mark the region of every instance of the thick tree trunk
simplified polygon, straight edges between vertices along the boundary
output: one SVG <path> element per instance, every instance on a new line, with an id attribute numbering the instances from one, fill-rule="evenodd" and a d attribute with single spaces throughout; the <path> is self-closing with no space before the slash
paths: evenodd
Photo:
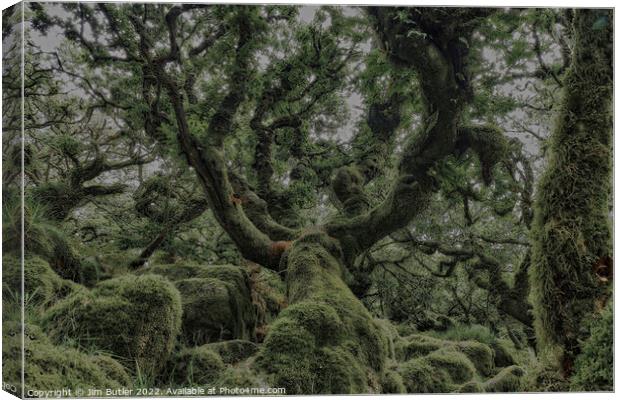
<path id="1" fill-rule="evenodd" d="M 380 327 L 343 281 L 344 272 L 342 251 L 337 243 L 321 231 L 306 235 L 295 241 L 282 260 L 288 266 L 287 285 L 289 307 L 285 309 L 271 327 L 263 348 L 256 361 L 256 367 L 270 374 L 273 385 L 287 388 L 287 394 L 340 393 L 364 393 L 381 391 L 379 379 L 388 355 L 388 342 Z"/>
<path id="2" fill-rule="evenodd" d="M 532 262 L 530 272 L 531 296 L 534 310 L 537 341 L 545 349 L 560 355 L 560 359 L 565 375 L 570 375 L 574 359 L 579 352 L 580 342 L 584 337 L 582 326 L 584 320 L 594 312 L 597 302 L 603 299 L 607 290 L 606 280 L 597 275 L 598 271 L 611 269 L 611 236 L 609 211 L 610 203 L 612 127 L 612 32 L 613 14 L 608 10 L 583 10 L 575 11 L 574 19 L 575 42 L 572 63 L 564 82 L 565 91 L 563 103 L 551 139 L 549 165 L 539 184 L 534 212 Z"/>

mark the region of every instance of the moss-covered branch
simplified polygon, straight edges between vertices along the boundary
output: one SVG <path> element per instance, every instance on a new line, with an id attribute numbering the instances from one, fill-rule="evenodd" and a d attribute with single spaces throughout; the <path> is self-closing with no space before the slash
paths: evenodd
<path id="1" fill-rule="evenodd" d="M 467 68 L 468 42 L 481 17 L 488 14 L 489 10 L 479 9 L 463 11 L 462 18 L 455 19 L 446 9 L 387 8 L 369 7 L 369 13 L 375 20 L 378 34 L 385 46 L 393 63 L 416 71 L 423 97 L 424 112 L 422 126 L 406 145 L 398 167 L 399 174 L 388 197 L 379 205 L 366 213 L 328 224 L 326 228 L 329 234 L 341 240 L 348 252 L 347 258 L 353 257 L 393 231 L 406 226 L 413 217 L 425 209 L 435 188 L 435 180 L 430 173 L 436 162 L 455 152 L 462 110 L 471 96 Z"/>

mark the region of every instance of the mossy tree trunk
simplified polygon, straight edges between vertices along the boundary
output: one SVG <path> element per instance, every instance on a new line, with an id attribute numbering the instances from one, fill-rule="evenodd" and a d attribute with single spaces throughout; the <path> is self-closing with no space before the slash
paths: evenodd
<path id="1" fill-rule="evenodd" d="M 573 19 L 574 47 L 571 66 L 564 81 L 564 97 L 559 116 L 551 136 L 549 164 L 540 181 L 536 198 L 532 234 L 533 248 L 530 272 L 531 297 L 534 308 L 536 334 L 539 344 L 548 349 L 559 347 L 562 366 L 565 374 L 570 375 L 574 359 L 580 350 L 580 340 L 584 339 L 581 329 L 584 319 L 591 315 L 604 299 L 611 267 L 610 192 L 612 165 L 611 161 L 612 131 L 612 13 L 608 10 L 584 10 L 575 10 Z"/>

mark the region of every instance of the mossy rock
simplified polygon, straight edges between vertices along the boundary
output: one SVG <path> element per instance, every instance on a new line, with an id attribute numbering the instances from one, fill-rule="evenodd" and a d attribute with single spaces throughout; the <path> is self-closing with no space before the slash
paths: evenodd
<path id="1" fill-rule="evenodd" d="M 433 352 L 422 358 L 435 369 L 439 369 L 445 372 L 451 379 L 455 383 L 463 383 L 472 379 L 475 374 L 475 368 L 473 364 L 465 354 L 455 351 L 442 349 Z"/>
<path id="2" fill-rule="evenodd" d="M 183 309 L 183 319 L 182 328 L 184 340 L 191 345 L 201 345 L 206 343 L 230 339 L 251 339 L 254 333 L 255 323 L 255 315 L 251 301 L 245 290 L 232 283 L 227 282 L 214 278 L 191 278 L 174 282 L 181 294 Z"/>
<path id="3" fill-rule="evenodd" d="M 245 340 L 236 339 L 222 342 L 209 343 L 205 346 L 220 355 L 224 363 L 230 364 L 234 364 L 247 359 L 254 355 L 258 350 L 258 345 L 252 342 Z"/>
<path id="4" fill-rule="evenodd" d="M 74 293 L 47 310 L 42 319 L 46 329 L 54 340 L 60 342 L 70 337 L 83 347 L 105 350 L 114 354 L 130 369 L 139 368 L 142 373 L 155 374 L 163 368 L 171 352 L 180 329 L 182 310 L 180 296 L 175 287 L 164 278 L 154 275 L 133 276 L 128 275 L 102 282 L 90 290 L 82 290 Z"/>
<path id="5" fill-rule="evenodd" d="M 111 357 L 106 355 L 97 355 L 92 357 L 93 362 L 109 377 L 124 387 L 132 387 L 132 380 L 130 376 L 124 366 L 115 360 Z"/>
<path id="6" fill-rule="evenodd" d="M 490 345 L 494 353 L 494 365 L 501 368 L 517 364 L 516 363 L 513 356 L 511 350 L 511 345 L 507 341 L 501 340 L 494 340 Z"/>
<path id="7" fill-rule="evenodd" d="M 459 393 L 482 393 L 486 390 L 484 390 L 484 386 L 480 383 L 476 381 L 469 381 L 460 386 L 458 390 Z"/>
<path id="8" fill-rule="evenodd" d="M 400 361 L 406 361 L 413 358 L 427 355 L 446 346 L 446 342 L 436 338 L 419 334 L 414 334 L 396 341 L 395 348 L 396 359 Z"/>
<path id="9" fill-rule="evenodd" d="M 24 291 L 25 297 L 24 301 L 29 305 L 38 306 L 43 306 L 48 305 L 56 299 L 62 285 L 62 279 L 54 272 L 46 261 L 38 257 L 29 257 L 24 260 L 23 276 L 24 274 Z M 21 283 L 22 275 L 21 260 L 15 256 L 5 255 L 2 262 L 3 288 L 3 300 L 7 302 L 21 302 Z"/>
<path id="10" fill-rule="evenodd" d="M 246 388 L 259 387 L 263 386 L 261 380 L 252 371 L 247 368 L 238 368 L 228 367 L 221 373 L 214 386 L 224 388 Z"/>
<path id="11" fill-rule="evenodd" d="M 181 294 L 183 306 L 183 338 L 188 345 L 197 346 L 214 341 L 234 339 L 253 339 L 256 322 L 256 313 L 252 303 L 249 276 L 246 270 L 242 267 L 231 265 L 203 265 L 191 263 L 177 263 L 148 266 L 137 271 L 138 275 L 149 273 L 160 275 L 174 282 Z"/>
<path id="12" fill-rule="evenodd" d="M 484 383 L 485 392 L 518 392 L 523 390 L 523 379 L 525 372 L 521 367 L 513 365 L 503 369 L 495 376 Z"/>
<path id="13" fill-rule="evenodd" d="M 213 385 L 225 367 L 224 363 L 218 354 L 206 346 L 202 346 L 184 349 L 175 354 L 169 363 L 167 370 L 167 376 L 172 383 L 178 385 Z"/>
<path id="14" fill-rule="evenodd" d="M 402 376 L 396 371 L 390 370 L 386 370 L 382 376 L 380 381 L 381 387 L 381 393 L 386 394 L 402 394 L 407 393 L 407 389 L 404 384 Z"/>
<path id="15" fill-rule="evenodd" d="M 24 338 L 25 358 L 25 390 L 56 390 L 66 388 L 73 390 L 79 389 L 103 389 L 127 385 L 126 376 L 121 376 L 107 368 L 100 365 L 101 360 L 100 356 L 90 356 L 72 348 L 53 345 L 37 326 L 26 325 Z M 21 394 L 21 363 L 12 361 L 22 359 L 22 349 L 21 324 L 16 322 L 12 324 L 4 324 L 3 335 L 3 381 L 7 384 L 16 386 L 18 396 Z"/>
<path id="16" fill-rule="evenodd" d="M 478 372 L 484 376 L 488 376 L 493 372 L 494 366 L 494 354 L 492 349 L 487 345 L 474 341 L 463 341 L 456 344 L 457 349 L 466 355 L 473 364 Z"/>
<path id="17" fill-rule="evenodd" d="M 427 359 L 422 358 L 418 358 L 410 360 L 399 367 L 399 371 L 408 393 L 447 393 L 453 391 L 453 386 L 451 383 L 451 379 L 447 372 L 442 369 L 439 369 L 429 364 Z"/>
<path id="18" fill-rule="evenodd" d="M 375 323 L 381 328 L 383 335 L 387 340 L 388 346 L 388 357 L 394 359 L 396 358 L 396 348 L 397 344 L 401 339 L 398 331 L 395 326 L 390 320 L 386 319 L 375 319 Z"/>

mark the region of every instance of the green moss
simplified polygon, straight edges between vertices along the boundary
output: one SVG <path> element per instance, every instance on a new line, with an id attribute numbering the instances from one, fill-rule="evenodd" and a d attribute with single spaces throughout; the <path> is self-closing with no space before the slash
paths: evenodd
<path id="1" fill-rule="evenodd" d="M 254 283 L 254 289 L 258 295 L 262 298 L 265 304 L 265 322 L 271 322 L 280 312 L 286 305 L 287 301 L 286 296 L 286 286 L 278 274 L 265 268 L 262 267 Z"/>
<path id="2" fill-rule="evenodd" d="M 451 379 L 455 383 L 462 383 L 471 380 L 475 374 L 475 368 L 471 361 L 463 354 L 455 351 L 447 350 L 437 350 L 422 358 L 435 369 L 439 369 L 445 372 Z"/>
<path id="3" fill-rule="evenodd" d="M 388 357 L 394 359 L 396 358 L 396 349 L 397 343 L 401 340 L 400 336 L 396 327 L 390 320 L 386 319 L 375 319 L 375 323 L 381 328 L 383 336 L 386 338 L 388 345 Z"/>
<path id="4" fill-rule="evenodd" d="M 220 355 L 224 363 L 231 364 L 237 363 L 246 359 L 254 355 L 258 350 L 258 346 L 254 343 L 249 341 L 236 339 L 222 342 L 210 343 L 205 346 Z"/>
<path id="5" fill-rule="evenodd" d="M 182 328 L 184 340 L 191 345 L 199 345 L 215 341 L 238 338 L 243 339 L 249 339 L 253 337 L 255 324 L 255 316 L 250 298 L 245 289 L 233 284 L 214 278 L 191 278 L 174 282 L 181 295 L 183 308 L 183 319 Z"/>
<path id="6" fill-rule="evenodd" d="M 388 355 L 388 342 L 379 326 L 343 281 L 339 246 L 322 233 L 310 233 L 293 244 L 287 256 L 287 280 L 290 305 L 271 326 L 263 346 L 258 354 L 255 366 L 268 374 L 273 385 L 286 388 L 288 394 L 337 393 L 363 393 L 371 390 L 370 382 L 378 382 Z"/>
<path id="7" fill-rule="evenodd" d="M 423 358 L 413 359 L 401 365 L 399 370 L 408 393 L 444 393 L 451 392 L 453 389 L 450 376 L 442 369 L 438 369 L 432 366 Z"/>
<path id="8" fill-rule="evenodd" d="M 574 373 L 571 379 L 571 389 L 581 391 L 613 391 L 613 368 L 614 364 L 613 311 L 612 303 L 610 302 L 601 315 L 591 324 L 590 331 L 590 336 L 584 343 L 582 347 L 582 353 L 576 358 Z"/>
<path id="9" fill-rule="evenodd" d="M 82 290 L 74 293 L 49 309 L 43 317 L 46 330 L 56 342 L 60 342 L 68 338 L 74 339 L 79 345 L 90 348 L 106 350 L 117 355 L 126 366 L 132 369 L 137 367 L 144 373 L 156 373 L 163 367 L 174 345 L 181 323 L 181 303 L 179 294 L 172 284 L 159 276 L 147 275 L 137 277 L 129 275 L 101 282 L 93 290 Z"/>
<path id="10" fill-rule="evenodd" d="M 485 390 L 483 386 L 483 385 L 476 381 L 469 381 L 459 387 L 458 392 L 463 393 L 483 393 Z"/>
<path id="11" fill-rule="evenodd" d="M 216 380 L 215 387 L 234 388 L 238 387 L 241 388 L 261 387 L 262 383 L 254 373 L 247 368 L 235 368 L 229 367 L 220 373 L 219 378 Z"/>
<path id="12" fill-rule="evenodd" d="M 455 324 L 448 329 L 442 332 L 429 332 L 437 337 L 445 340 L 458 341 L 469 341 L 471 340 L 489 345 L 496 340 L 496 336 L 490 331 L 490 329 L 484 326 L 475 324 Z"/>
<path id="13" fill-rule="evenodd" d="M 427 355 L 446 346 L 445 342 L 439 339 L 429 336 L 414 334 L 398 340 L 395 346 L 396 358 L 401 361 L 405 361 L 413 358 Z"/>
<path id="14" fill-rule="evenodd" d="M 213 385 L 220 374 L 225 368 L 223 361 L 217 353 L 205 346 L 185 349 L 174 355 L 168 366 L 168 374 L 172 383 L 179 385 Z"/>
<path id="15" fill-rule="evenodd" d="M 183 338 L 188 345 L 201 345 L 212 341 L 232 339 L 253 339 L 256 322 L 256 313 L 252 303 L 249 276 L 244 268 L 231 265 L 202 265 L 190 263 L 179 263 L 150 266 L 139 270 L 137 274 L 151 273 L 163 276 L 174 282 L 181 294 L 183 305 Z"/>
<path id="16" fill-rule="evenodd" d="M 109 356 L 103 355 L 97 355 L 92 357 L 93 362 L 109 377 L 124 387 L 131 387 L 132 383 L 132 379 L 123 365 Z"/>
<path id="17" fill-rule="evenodd" d="M 505 367 L 516 364 L 513 356 L 511 350 L 511 345 L 507 342 L 503 340 L 494 340 L 490 345 L 494 353 L 494 362 L 497 367 Z"/>
<path id="18" fill-rule="evenodd" d="M 59 276 L 54 273 L 47 262 L 38 257 L 29 257 L 24 260 L 23 272 L 24 280 L 24 289 L 25 301 L 34 306 L 48 305 L 56 298 L 61 286 L 61 280 Z M 20 302 L 22 272 L 21 261 L 19 258 L 9 255 L 5 255 L 2 262 L 3 266 L 2 270 L 3 280 L 3 299 L 6 301 L 13 301 Z"/>
<path id="19" fill-rule="evenodd" d="M 380 382 L 382 388 L 381 393 L 386 394 L 402 394 L 407 392 L 402 376 L 396 371 L 386 370 L 382 376 Z"/>
<path id="20" fill-rule="evenodd" d="M 465 354 L 473 364 L 478 372 L 486 377 L 492 373 L 494 366 L 494 359 L 493 361 L 494 353 L 490 347 L 481 343 L 473 341 L 464 341 L 456 344 L 457 349 Z"/>
<path id="21" fill-rule="evenodd" d="M 485 392 L 515 392 L 522 391 L 524 387 L 523 382 L 523 376 L 525 375 L 525 371 L 520 366 L 511 366 L 501 370 L 497 375 L 484 383 Z"/>
<path id="22" fill-rule="evenodd" d="M 573 18 L 574 46 L 571 65 L 565 76 L 563 99 L 558 110 L 558 116 L 549 141 L 549 157 L 547 167 L 538 184 L 531 234 L 532 238 L 532 263 L 529 269 L 531 290 L 530 299 L 533 306 L 537 343 L 542 350 L 557 347 L 556 353 L 567 374 L 580 349 L 580 344 L 587 336 L 587 331 L 580 328 L 594 311 L 596 302 L 605 297 L 609 286 L 597 276 L 597 266 L 610 269 L 611 261 L 606 258 L 612 255 L 611 222 L 609 211 L 612 178 L 613 84 L 613 59 L 611 45 L 613 36 L 612 15 L 610 10 L 591 10 L 581 9 L 576 11 Z"/>
<path id="23" fill-rule="evenodd" d="M 125 376 L 121 376 L 98 364 L 101 360 L 99 356 L 92 357 L 71 348 L 53 345 L 37 326 L 26 325 L 24 338 L 25 358 L 25 390 L 57 390 L 65 388 L 74 390 L 78 388 L 85 389 L 103 389 L 125 385 Z M 3 360 L 13 360 L 20 359 L 22 355 L 22 346 L 21 327 L 19 323 L 4 325 L 3 334 Z M 4 382 L 15 385 L 20 393 L 21 389 L 21 363 L 3 362 L 3 378 Z"/>
<path id="24" fill-rule="evenodd" d="M 541 363 L 536 363 L 528 368 L 524 385 L 527 391 L 538 392 L 566 392 L 570 390 L 570 386 L 568 380 L 564 378 L 558 365 L 550 364 L 546 362 L 539 362 Z"/>
<path id="25" fill-rule="evenodd" d="M 430 336 L 418 334 L 414 334 L 398 340 L 395 346 L 397 359 L 401 361 L 406 361 L 412 358 L 422 357 L 438 351 L 447 351 L 453 354 L 459 354 L 459 360 L 464 355 L 473 365 L 478 372 L 485 376 L 490 374 L 494 368 L 493 357 L 493 351 L 488 345 L 471 340 L 458 342 L 443 340 Z M 468 371 L 469 367 L 464 370 Z"/>

